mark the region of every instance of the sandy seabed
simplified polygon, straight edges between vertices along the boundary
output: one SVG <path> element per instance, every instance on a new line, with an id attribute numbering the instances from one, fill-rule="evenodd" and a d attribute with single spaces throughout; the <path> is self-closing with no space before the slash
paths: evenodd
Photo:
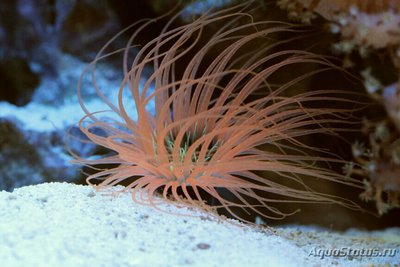
<path id="1" fill-rule="evenodd" d="M 112 196 L 97 192 L 91 187 L 64 183 L 45 183 L 16 189 L 12 193 L 4 191 L 0 192 L 0 258 L 2 267 L 33 266 L 69 266 L 73 267 L 88 266 L 164 267 L 197 266 L 214 266 L 223 267 L 250 266 L 254 267 L 295 266 L 400 266 L 400 228 L 392 228 L 381 231 L 367 232 L 356 230 L 350 230 L 344 233 L 338 233 L 311 227 L 295 226 L 276 228 L 271 232 L 245 225 L 241 227 L 226 221 L 222 221 L 199 211 L 163 204 L 163 209 L 173 213 L 185 214 L 184 217 L 158 211 L 151 207 L 133 204 L 129 193 Z"/>

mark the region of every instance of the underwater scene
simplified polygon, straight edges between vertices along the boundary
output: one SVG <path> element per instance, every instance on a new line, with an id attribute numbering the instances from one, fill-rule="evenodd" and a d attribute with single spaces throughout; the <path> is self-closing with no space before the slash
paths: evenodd
<path id="1" fill-rule="evenodd" d="M 7 266 L 297 266 L 400 266 L 400 0 L 172 0 L 101 0 L 0 0 L 0 257 Z"/>

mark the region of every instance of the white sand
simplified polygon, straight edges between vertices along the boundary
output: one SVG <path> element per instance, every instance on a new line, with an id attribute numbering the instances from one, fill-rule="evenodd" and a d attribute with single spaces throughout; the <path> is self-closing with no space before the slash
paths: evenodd
<path id="1" fill-rule="evenodd" d="M 380 232 L 369 232 L 351 231 L 344 235 L 313 230 L 305 231 L 295 227 L 275 230 L 275 234 L 246 226 L 239 227 L 227 222 L 219 221 L 206 214 L 172 206 L 166 204 L 165 209 L 172 211 L 196 216 L 178 216 L 156 211 L 152 208 L 133 204 L 129 194 L 123 194 L 116 197 L 105 196 L 89 187 L 63 183 L 50 183 L 20 188 L 11 193 L 4 191 L 0 192 L 0 267 L 33 266 L 69 266 L 73 267 L 86 266 L 172 267 L 187 266 L 244 266 L 248 267 L 291 266 L 372 266 L 369 264 L 392 266 L 400 266 L 400 229 L 390 229 Z M 356 257 L 348 253 L 349 249 L 376 248 L 380 253 L 384 248 L 396 249 L 395 255 L 382 257 Z M 322 257 L 309 255 L 319 249 L 336 248 L 347 248 L 347 254 L 341 257 Z"/>

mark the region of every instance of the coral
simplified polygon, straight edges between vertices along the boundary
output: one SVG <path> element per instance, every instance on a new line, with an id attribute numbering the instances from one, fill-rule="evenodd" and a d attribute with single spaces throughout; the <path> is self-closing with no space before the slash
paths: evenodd
<path id="1" fill-rule="evenodd" d="M 353 154 L 356 165 L 346 166 L 349 175 L 355 175 L 365 179 L 365 192 L 360 196 L 364 199 L 376 201 L 378 211 L 381 215 L 391 208 L 398 207 L 398 195 L 400 191 L 399 163 L 400 119 L 400 0 L 387 0 L 381 1 L 365 0 L 282 0 L 277 2 L 281 8 L 287 10 L 290 17 L 309 24 L 319 15 L 329 23 L 331 32 L 339 37 L 339 41 L 332 43 L 333 50 L 338 54 L 344 54 L 343 66 L 360 72 L 366 92 L 387 112 L 382 112 L 378 118 L 368 119 L 363 133 L 367 138 L 361 153 L 357 142 L 353 144 Z M 379 69 L 376 62 L 383 61 L 384 68 Z M 382 196 L 384 192 L 388 195 L 387 199 Z"/>
<path id="2" fill-rule="evenodd" d="M 369 68 L 362 72 L 365 87 L 369 95 L 384 107 L 387 116 L 379 118 L 374 122 L 365 119 L 363 132 L 368 138 L 368 144 L 353 143 L 353 155 L 358 166 L 352 166 L 346 171 L 348 175 L 355 175 L 363 178 L 365 185 L 365 192 L 361 194 L 361 198 L 365 200 L 374 200 L 378 211 L 381 215 L 385 213 L 390 209 L 399 207 L 400 181 L 400 89 L 397 82 L 388 86 L 382 85 L 371 73 Z M 382 198 L 383 193 L 387 193 L 386 201 Z"/>
<path id="3" fill-rule="evenodd" d="M 400 132 L 400 83 L 396 83 L 383 88 L 381 95 L 382 94 L 381 100 L 386 110 L 389 117 L 396 127 L 397 131 Z"/>
<path id="4" fill-rule="evenodd" d="M 356 203 L 337 196 L 315 191 L 305 180 L 310 177 L 361 188 L 360 181 L 335 172 L 324 165 L 344 162 L 330 153 L 306 143 L 305 138 L 323 134 L 333 135 L 335 130 L 344 130 L 338 126 L 346 123 L 352 108 L 336 108 L 337 105 L 356 102 L 340 97 L 337 90 L 318 90 L 293 94 L 293 88 L 311 76 L 336 67 L 321 56 L 299 50 L 279 50 L 279 45 L 290 41 L 273 41 L 275 34 L 285 32 L 297 32 L 291 24 L 265 21 L 253 21 L 253 17 L 243 11 L 245 4 L 219 11 L 207 12 L 191 22 L 175 28 L 171 27 L 180 14 L 176 14 L 166 25 L 158 37 L 144 45 L 131 61 L 129 57 L 137 35 L 146 30 L 153 21 L 143 22 L 137 29 L 124 49 L 123 68 L 125 76 L 120 86 L 117 103 L 107 98 L 95 82 L 93 87 L 110 110 L 90 112 L 86 106 L 79 89 L 80 104 L 87 115 L 79 121 L 79 128 L 93 142 L 112 151 L 102 158 L 88 159 L 78 157 L 73 162 L 91 167 L 96 171 L 87 177 L 87 182 L 101 191 L 117 184 L 124 184 L 132 194 L 134 202 L 160 208 L 153 195 L 160 193 L 165 200 L 180 205 L 188 205 L 212 212 L 219 208 L 226 210 L 233 217 L 244 220 L 240 212 L 251 213 L 270 218 L 281 218 L 293 213 L 280 210 L 273 205 L 278 202 L 334 203 L 357 209 Z M 278 82 L 274 79 L 283 68 L 310 65 L 318 65 L 320 69 L 291 76 L 286 74 L 286 80 Z M 94 69 L 99 60 L 107 57 L 105 46 L 88 69 Z M 141 84 L 145 67 L 153 66 L 153 73 Z M 155 115 L 146 109 L 153 101 L 156 108 Z M 127 108 L 129 102 L 135 102 L 135 108 Z M 185 64 L 185 70 L 178 69 L 178 64 Z M 269 176 L 280 176 L 278 180 L 269 179 Z M 294 182 L 294 186 L 284 185 L 288 181 Z M 214 206 L 210 207 L 203 202 L 213 202 Z M 261 172 L 268 174 L 262 177 Z"/>
<path id="5" fill-rule="evenodd" d="M 368 146 L 361 143 L 354 143 L 352 149 L 354 158 L 358 166 L 352 165 L 347 167 L 346 173 L 349 175 L 356 175 L 364 178 L 365 188 L 365 192 L 360 195 L 365 200 L 375 200 L 379 214 L 384 214 L 390 209 L 399 207 L 400 181 L 400 134 L 399 89 L 396 83 L 392 85 L 384 88 L 377 85 L 374 90 L 371 90 L 371 95 L 376 99 L 381 102 L 386 109 L 389 118 L 375 122 L 365 120 L 363 132 L 368 136 Z M 386 202 L 382 197 L 383 193 L 387 193 Z"/>
<path id="6" fill-rule="evenodd" d="M 288 9 L 290 17 L 297 17 L 300 21 L 308 22 L 318 14 L 332 23 L 331 27 L 334 33 L 340 33 L 342 40 L 358 45 L 376 49 L 387 48 L 394 46 L 398 47 L 400 43 L 400 1 L 396 0 L 378 1 L 370 0 L 366 1 L 360 0 L 338 0 L 334 1 L 328 0 L 281 0 L 277 2 L 281 8 Z"/>
<path id="7" fill-rule="evenodd" d="M 353 155 L 357 165 L 353 164 L 347 165 L 345 172 L 349 175 L 354 175 L 364 177 L 365 191 L 359 196 L 365 200 L 374 200 L 378 211 L 381 215 L 385 213 L 390 209 L 399 207 L 400 181 L 400 141 L 399 136 L 395 131 L 393 135 L 389 133 L 388 125 L 382 124 L 375 125 L 371 123 L 367 123 L 369 127 L 373 127 L 375 130 L 374 134 L 369 135 L 371 147 L 370 149 L 365 148 L 365 144 L 355 142 L 353 145 Z M 386 197 L 382 196 L 386 192 Z"/>

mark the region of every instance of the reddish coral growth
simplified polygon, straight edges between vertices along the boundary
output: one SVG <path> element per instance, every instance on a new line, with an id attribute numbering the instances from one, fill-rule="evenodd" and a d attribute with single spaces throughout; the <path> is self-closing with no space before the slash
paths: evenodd
<path id="1" fill-rule="evenodd" d="M 374 0 L 298 0 L 298 2 L 308 7 L 312 7 L 316 11 L 325 17 L 329 18 L 340 13 L 347 12 L 352 8 L 357 8 L 359 11 L 371 14 L 379 13 L 387 11 L 391 9 L 396 11 L 400 11 L 400 0 L 382 0 L 378 1 Z"/>
<path id="2" fill-rule="evenodd" d="M 376 206 L 379 214 L 383 214 L 393 208 L 399 208 L 400 184 L 400 116 L 399 107 L 400 103 L 398 93 L 398 85 L 394 84 L 383 89 L 382 96 L 376 93 L 375 98 L 380 101 L 386 109 L 388 117 L 384 120 L 373 123 L 368 121 L 365 122 L 364 133 L 367 134 L 369 139 L 368 148 L 363 143 L 355 143 L 353 146 L 353 152 L 354 158 L 358 166 L 352 166 L 346 171 L 350 175 L 356 175 L 364 178 L 365 188 L 365 192 L 361 194 L 361 198 L 365 200 L 372 200 L 376 202 Z"/>
<path id="3" fill-rule="evenodd" d="M 312 107 L 311 103 L 342 103 L 347 101 L 337 96 L 337 90 L 313 91 L 286 96 L 292 88 L 308 77 L 326 69 L 331 69 L 333 65 L 320 56 L 305 51 L 291 50 L 272 52 L 281 42 L 270 42 L 276 33 L 295 31 L 290 24 L 271 22 L 255 22 L 250 15 L 238 11 L 241 6 L 201 16 L 189 24 L 174 28 L 168 23 L 158 37 L 142 47 L 135 57 L 132 63 L 128 62 L 128 54 L 135 37 L 147 27 L 150 22 L 145 23 L 139 27 L 126 47 L 124 57 L 124 67 L 125 77 L 119 90 L 118 105 L 114 105 L 96 88 L 105 102 L 120 119 L 113 121 L 101 119 L 99 113 L 90 113 L 81 99 L 81 104 L 87 115 L 80 121 L 79 126 L 92 142 L 116 152 L 113 156 L 92 160 L 78 158 L 75 162 L 91 166 L 118 164 L 115 168 L 101 170 L 87 178 L 89 185 L 98 180 L 102 181 L 95 188 L 103 189 L 124 182 L 129 182 L 125 190 L 132 190 L 133 201 L 158 207 L 154 195 L 158 193 L 167 201 L 197 207 L 210 211 L 215 209 L 202 203 L 211 197 L 219 208 L 223 208 L 236 218 L 241 219 L 237 211 L 245 211 L 271 218 L 283 217 L 288 215 L 273 206 L 275 202 L 335 203 L 357 209 L 357 204 L 339 197 L 314 191 L 302 180 L 307 176 L 353 186 L 360 186 L 357 181 L 321 166 L 318 162 L 343 162 L 330 154 L 304 143 L 303 137 L 318 134 L 332 134 L 335 129 L 329 126 L 344 122 L 348 109 Z M 269 82 L 280 70 L 293 65 L 303 66 L 308 64 L 318 64 L 321 68 L 310 73 L 303 73 L 280 84 Z M 282 184 L 258 175 L 256 171 L 266 171 L 281 176 Z M 136 104 L 137 120 L 132 118 L 124 103 L 131 100 Z M 153 72 L 141 88 L 140 81 L 144 76 L 144 68 L 149 65 L 153 65 Z M 200 37 L 218 24 L 218 30 L 207 36 L 207 42 L 200 44 Z M 155 101 L 156 113 L 152 114 L 146 108 L 151 101 Z M 186 69 L 180 74 L 177 66 L 185 58 Z M 287 180 L 294 181 L 298 185 L 292 188 L 283 184 Z M 319 152 L 324 156 L 312 156 L 306 152 Z M 96 134 L 95 128 L 101 128 L 106 134 Z M 131 98 L 122 98 L 126 90 Z M 101 53 L 93 64 L 102 58 Z M 186 57 L 191 52 L 190 60 Z"/>
<path id="4" fill-rule="evenodd" d="M 343 40 L 349 41 L 353 45 L 363 46 L 378 49 L 394 46 L 398 47 L 400 44 L 400 0 L 384 0 L 382 1 L 368 0 L 283 0 L 278 1 L 279 6 L 289 11 L 289 17 L 297 18 L 305 22 L 310 22 L 311 18 L 315 18 L 315 13 L 334 23 L 332 28 L 335 33 L 340 33 Z"/>
<path id="5" fill-rule="evenodd" d="M 399 208 L 400 184 L 400 145 L 399 140 L 389 142 L 390 136 L 385 137 L 383 141 L 373 133 L 369 136 L 373 145 L 372 150 L 367 150 L 360 143 L 356 143 L 353 147 L 353 152 L 355 160 L 358 166 L 352 165 L 348 166 L 347 173 L 350 175 L 356 175 L 364 178 L 365 190 L 360 196 L 363 200 L 368 201 L 372 200 L 376 202 L 376 207 L 379 214 L 381 215 L 393 208 Z"/>
<path id="6" fill-rule="evenodd" d="M 382 214 L 392 208 L 399 208 L 400 184 L 400 166 L 383 162 L 381 162 L 369 173 L 370 181 L 366 182 L 366 191 L 360 196 L 366 200 L 374 200 L 379 214 Z M 385 191 L 387 194 L 387 201 L 383 200 L 383 194 Z"/>
<path id="7" fill-rule="evenodd" d="M 355 142 L 353 152 L 356 164 L 349 169 L 347 173 L 362 177 L 365 181 L 365 191 L 361 197 L 367 200 L 375 200 L 378 211 L 381 215 L 391 208 L 398 207 L 398 196 L 400 192 L 400 179 L 399 175 L 400 161 L 400 41 L 400 0 L 384 0 L 380 1 L 370 0 L 278 0 L 280 7 L 289 11 L 289 16 L 308 23 L 319 15 L 327 20 L 332 33 L 336 34 L 340 37 L 340 41 L 333 44 L 334 51 L 345 54 L 343 66 L 359 68 L 365 63 L 369 66 L 361 72 L 366 90 L 371 97 L 376 100 L 387 111 L 375 115 L 374 123 L 368 122 L 364 132 L 368 139 L 364 148 L 360 149 L 359 144 Z M 371 74 L 371 70 L 384 78 L 383 74 L 392 73 L 394 77 L 387 79 L 386 84 Z M 381 58 L 387 58 L 382 68 L 375 64 L 377 59 L 372 57 L 374 53 L 379 54 Z M 361 57 L 366 62 L 353 61 L 355 54 Z"/>

